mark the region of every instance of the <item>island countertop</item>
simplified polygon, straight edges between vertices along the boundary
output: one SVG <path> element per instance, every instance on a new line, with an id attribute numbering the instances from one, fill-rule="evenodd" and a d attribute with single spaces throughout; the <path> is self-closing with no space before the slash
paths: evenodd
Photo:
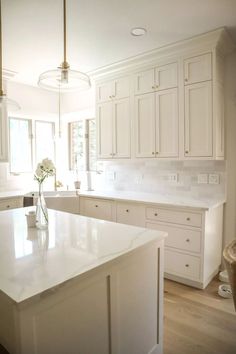
<path id="1" fill-rule="evenodd" d="M 48 230 L 41 230 L 27 227 L 25 213 L 34 207 L 4 211 L 0 213 L 0 290 L 16 303 L 20 303 L 47 290 L 51 289 L 69 280 L 80 276 L 104 264 L 157 240 L 161 240 L 166 236 L 165 232 L 152 230 L 89 218 L 53 210 L 49 210 L 49 225 Z"/>

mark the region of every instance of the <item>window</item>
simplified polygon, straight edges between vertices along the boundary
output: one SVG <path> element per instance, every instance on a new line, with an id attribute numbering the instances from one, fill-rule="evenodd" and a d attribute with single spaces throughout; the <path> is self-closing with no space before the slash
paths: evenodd
<path id="1" fill-rule="evenodd" d="M 96 132 L 95 119 L 89 119 L 87 120 L 82 120 L 75 122 L 69 123 L 70 133 L 70 145 L 71 169 L 76 169 L 82 171 L 92 170 L 96 170 Z"/>
<path id="2" fill-rule="evenodd" d="M 14 173 L 27 172 L 32 171 L 32 125 L 30 120 L 26 119 L 10 118 L 10 171 Z"/>
<path id="3" fill-rule="evenodd" d="M 54 140 L 55 130 L 55 124 L 52 122 L 38 121 L 34 121 L 30 119 L 18 118 L 9 117 L 9 122 L 10 148 L 10 173 L 25 173 L 33 171 L 33 165 L 37 163 L 44 158 L 47 157 L 55 161 L 55 144 Z"/>
<path id="4" fill-rule="evenodd" d="M 40 121 L 36 121 L 35 124 L 35 141 L 36 163 L 37 163 L 46 157 L 47 157 L 53 161 L 54 161 L 55 157 L 55 139 L 54 141 L 55 134 L 54 127 L 54 123 L 50 122 Z"/>

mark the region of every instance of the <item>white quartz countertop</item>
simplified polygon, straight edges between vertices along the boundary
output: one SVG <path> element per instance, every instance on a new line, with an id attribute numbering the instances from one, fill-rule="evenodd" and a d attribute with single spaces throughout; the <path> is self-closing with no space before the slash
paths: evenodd
<path id="1" fill-rule="evenodd" d="M 0 290 L 11 298 L 15 303 L 20 303 L 58 285 L 88 272 L 104 264 L 157 240 L 161 240 L 166 236 L 165 232 L 152 230 L 89 218 L 78 215 L 49 210 L 49 230 L 39 230 L 35 228 L 27 228 L 25 213 L 35 207 L 4 211 L 0 212 Z"/>
<path id="2" fill-rule="evenodd" d="M 179 196 L 171 194 L 167 195 L 155 193 L 134 192 L 130 191 L 87 191 L 81 190 L 80 192 L 72 191 L 46 192 L 44 193 L 46 197 L 50 197 L 83 196 L 101 198 L 105 198 L 124 201 L 138 202 L 145 203 L 154 204 L 158 204 L 166 206 L 175 206 L 189 208 L 197 208 L 203 210 L 207 210 L 216 207 L 225 203 L 226 202 L 225 198 L 214 198 L 207 197 L 203 198 L 191 197 L 187 197 L 183 195 Z M 33 194 L 25 191 L 7 191 L 5 192 L 0 192 L 0 199 L 17 197 L 27 195 L 25 196 L 30 196 Z M 37 196 L 37 191 L 33 193 Z"/>
<path id="3" fill-rule="evenodd" d="M 127 201 L 148 203 L 153 204 L 157 204 L 177 206 L 189 208 L 198 208 L 203 210 L 207 210 L 218 206 L 225 203 L 225 199 L 203 198 L 197 198 L 181 196 L 169 195 L 165 195 L 153 193 L 130 192 L 126 191 L 107 191 L 109 192 L 101 191 L 82 191 L 78 194 L 81 196 L 93 197 L 102 198 L 108 198 L 110 199 Z"/>

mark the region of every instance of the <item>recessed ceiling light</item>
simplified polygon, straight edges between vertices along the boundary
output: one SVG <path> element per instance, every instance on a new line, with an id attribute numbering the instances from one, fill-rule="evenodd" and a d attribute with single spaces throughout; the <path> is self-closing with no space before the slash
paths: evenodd
<path id="1" fill-rule="evenodd" d="M 139 27 L 134 27 L 136 28 L 132 28 L 130 32 L 132 34 L 130 35 L 137 36 L 142 36 L 146 34 L 147 30 L 145 28 Z"/>

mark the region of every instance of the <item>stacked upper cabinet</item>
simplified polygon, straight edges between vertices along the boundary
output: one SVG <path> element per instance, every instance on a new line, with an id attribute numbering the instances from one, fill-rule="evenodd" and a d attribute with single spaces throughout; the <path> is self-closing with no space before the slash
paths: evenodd
<path id="1" fill-rule="evenodd" d="M 96 100 L 97 104 L 96 108 L 97 110 L 96 114 L 97 120 L 97 138 L 98 158 L 104 159 L 119 158 L 130 158 L 130 81 L 129 77 L 123 77 L 115 80 L 103 82 L 97 85 L 97 96 Z"/>
<path id="2" fill-rule="evenodd" d="M 135 105 L 134 109 L 135 121 L 135 153 L 136 157 L 145 157 L 176 158 L 179 156 L 178 139 L 179 135 L 178 112 L 178 63 L 174 62 L 137 73 L 134 79 L 134 83 Z"/>
<path id="3" fill-rule="evenodd" d="M 222 159 L 224 156 L 224 120 L 223 91 L 222 87 L 223 81 L 219 84 L 219 77 L 217 73 L 220 62 L 220 56 L 214 52 L 210 52 L 184 59 L 184 143 L 184 154 L 185 158 L 199 158 Z M 220 71 L 223 72 L 223 66 Z"/>

